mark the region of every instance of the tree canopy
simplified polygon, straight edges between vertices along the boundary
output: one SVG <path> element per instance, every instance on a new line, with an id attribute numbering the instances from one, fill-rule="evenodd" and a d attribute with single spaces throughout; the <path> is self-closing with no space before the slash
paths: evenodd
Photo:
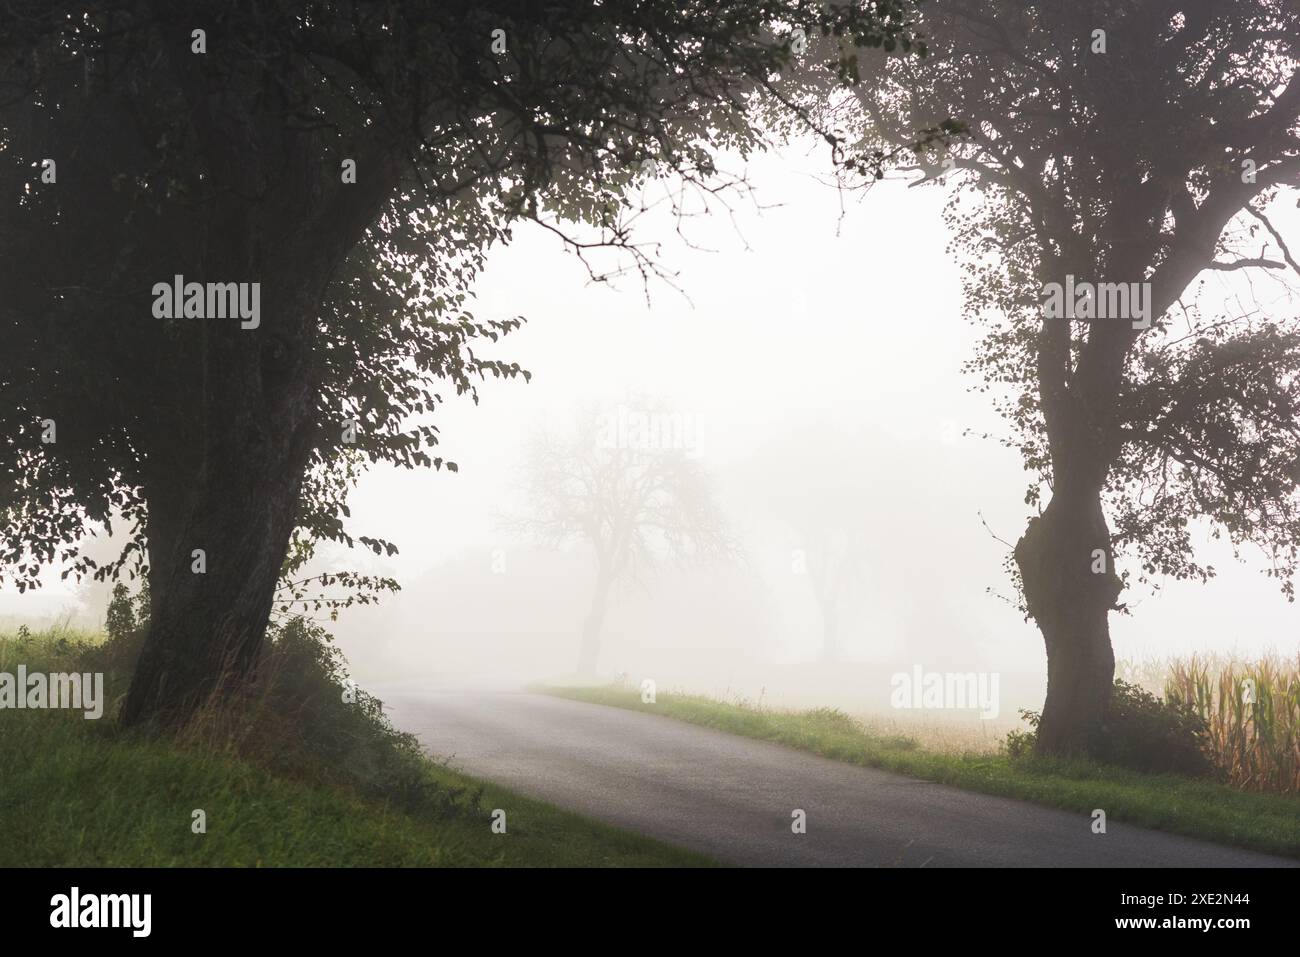
<path id="1" fill-rule="evenodd" d="M 199 366 L 211 337 L 256 340 L 268 363 L 301 349 L 315 384 L 308 436 L 313 481 L 300 503 L 299 525 L 315 536 L 346 540 L 339 483 L 357 462 L 434 465 L 435 427 L 408 423 L 441 401 L 440 387 L 471 393 L 481 376 L 519 374 L 515 364 L 479 358 L 472 345 L 514 329 L 517 317 L 478 322 L 469 311 L 468 291 L 486 250 L 521 217 L 582 222 L 606 233 L 594 242 L 621 243 L 616 209 L 647 158 L 690 178 L 708 174 L 714 149 L 753 147 L 758 135 L 742 118 L 747 103 L 789 57 L 789 25 L 847 32 L 862 44 L 909 44 L 901 3 L 858 4 L 833 13 L 798 1 L 693 5 L 614 1 L 601 4 L 318 2 L 224 3 L 42 3 L 9 4 L 0 62 L 3 191 L 11 205 L 0 229 L 3 281 L 0 435 L 4 436 L 4 572 L 26 585 L 55 558 L 72 558 L 86 522 L 141 521 L 149 460 L 182 456 L 202 418 Z M 312 317 L 285 319 L 286 304 L 270 297 L 262 335 L 242 337 L 182 320 L 150 321 L 147 290 L 187 268 L 217 268 L 215 250 L 230 231 L 248 238 L 232 277 L 254 280 L 284 266 L 312 276 Z M 57 441 L 40 442 L 44 420 L 56 422 Z M 340 441 L 347 421 L 356 421 L 354 445 Z"/>

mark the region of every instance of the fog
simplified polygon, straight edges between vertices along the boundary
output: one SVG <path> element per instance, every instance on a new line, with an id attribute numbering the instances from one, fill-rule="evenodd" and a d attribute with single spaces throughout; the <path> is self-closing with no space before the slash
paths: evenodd
<path id="1" fill-rule="evenodd" d="M 946 251 L 942 188 L 883 182 L 864 195 L 841 193 L 823 181 L 829 158 L 813 145 L 797 144 L 748 165 L 753 194 L 678 227 L 666 208 L 643 219 L 640 238 L 662 243 L 658 257 L 677 285 L 625 276 L 614 285 L 592 284 L 582 263 L 543 229 L 520 229 L 513 244 L 493 251 L 472 310 L 480 319 L 525 315 L 527 325 L 488 350 L 533 372 L 532 381 L 483 382 L 478 405 L 453 396 L 435 418 L 456 473 L 377 468 L 365 476 L 351 501 L 353 532 L 391 539 L 402 551 L 394 558 L 326 549 L 322 566 L 395 575 L 404 589 L 375 607 L 345 610 L 333 628 L 359 682 L 518 686 L 573 680 L 596 574 L 591 550 L 575 543 L 557 551 L 508 533 L 502 519 L 527 510 L 520 479 L 533 436 L 572 429 L 584 408 L 613 418 L 655 403 L 691 425 L 690 453 L 714 479 L 719 506 L 743 551 L 743 562 L 659 562 L 638 581 L 615 585 L 603 625 L 596 678 L 785 704 L 828 705 L 892 718 L 890 675 L 915 669 L 1000 675 L 999 727 L 1015 720 L 1016 708 L 1041 706 L 1046 667 L 1041 637 L 1007 600 L 1013 589 L 1001 565 L 1024 526 L 1026 476 L 1015 452 L 963 431 L 1001 433 L 1000 422 L 959 366 L 972 353 L 978 330 L 962 319 L 959 270 Z M 1300 613 L 1254 565 L 1237 565 L 1225 547 L 1206 544 L 1220 577 L 1207 586 L 1169 582 L 1158 595 L 1134 589 L 1127 596 L 1135 614 L 1111 619 L 1117 658 L 1139 659 L 1204 651 L 1295 650 Z M 823 618 L 800 555 L 809 545 L 789 518 L 791 503 L 815 503 L 859 543 L 860 569 L 843 596 L 836 658 L 825 659 Z M 98 622 L 106 590 L 60 581 L 56 569 L 34 595 L 0 591 L 0 614 L 37 623 L 61 615 Z"/>

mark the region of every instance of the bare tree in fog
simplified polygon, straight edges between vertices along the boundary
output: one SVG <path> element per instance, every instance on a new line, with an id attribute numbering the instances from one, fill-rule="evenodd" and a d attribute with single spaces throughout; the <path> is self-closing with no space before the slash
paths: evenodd
<path id="1" fill-rule="evenodd" d="M 561 438 L 544 432 L 534 440 L 525 467 L 526 516 L 506 522 L 516 532 L 552 548 L 579 541 L 591 547 L 596 569 L 593 599 L 583 626 L 578 672 L 594 675 L 599 655 L 602 627 L 613 587 L 621 581 L 634 580 L 662 556 L 678 562 L 738 556 L 739 551 L 716 499 L 712 477 L 683 444 L 679 428 L 621 428 L 614 415 L 583 414 L 574 436 Z M 651 412 L 644 417 L 654 423 L 671 422 L 671 413 Z"/>
<path id="2" fill-rule="evenodd" d="M 801 551 L 805 566 L 802 570 L 809 580 L 822 617 L 823 633 L 822 658 L 827 661 L 836 661 L 840 656 L 840 613 L 849 594 L 861 580 L 864 572 L 863 551 L 866 540 L 841 524 L 815 521 L 800 526 L 801 539 L 805 544 Z"/>
<path id="3" fill-rule="evenodd" d="M 795 535 L 796 550 L 792 556 L 792 571 L 807 580 L 821 616 L 823 641 L 822 658 L 829 663 L 841 657 L 841 631 L 846 608 L 866 578 L 873 548 L 880 547 L 872 539 L 864 510 L 864 489 L 855 479 L 824 461 L 815 466 L 805 457 L 778 488 L 767 491 L 766 508 Z M 779 463 L 769 463 L 768 474 L 781 475 Z"/>

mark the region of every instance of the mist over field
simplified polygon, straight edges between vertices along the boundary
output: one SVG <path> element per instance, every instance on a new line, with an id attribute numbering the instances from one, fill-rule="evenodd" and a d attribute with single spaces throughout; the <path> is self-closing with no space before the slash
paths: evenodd
<path id="1" fill-rule="evenodd" d="M 453 396 L 433 418 L 457 473 L 377 467 L 363 476 L 351 500 L 354 530 L 396 542 L 401 554 L 381 559 L 362 549 L 324 551 L 313 566 L 396 576 L 403 590 L 373 607 L 346 609 L 331 627 L 361 684 L 508 687 L 573 680 L 596 575 L 592 549 L 579 541 L 552 548 L 510 531 L 508 519 L 526 514 L 527 450 L 538 434 L 570 434 L 585 413 L 628 435 L 643 415 L 672 416 L 675 443 L 712 478 L 719 507 L 740 546 L 738 558 L 677 563 L 666 557 L 612 588 L 593 681 L 619 680 L 780 705 L 830 705 L 858 714 L 906 721 L 911 714 L 891 706 L 891 676 L 916 670 L 997 674 L 1000 692 L 996 718 L 972 709 L 926 713 L 926 718 L 1006 729 L 1020 708 L 1040 708 L 1045 684 L 1043 640 L 1015 609 L 1003 562 L 1028 516 L 1019 456 L 979 433 L 1003 434 L 990 402 L 959 369 L 972 352 L 978 329 L 961 318 L 960 279 L 940 216 L 944 186 L 910 190 L 892 177 L 866 194 L 839 191 L 824 181 L 827 159 L 818 144 L 801 141 L 742 167 L 754 191 L 680 225 L 663 210 L 652 211 L 638 227 L 676 283 L 627 275 L 612 284 L 592 284 L 583 265 L 542 229 L 520 229 L 513 244 L 493 250 L 470 310 L 481 320 L 523 314 L 526 326 L 489 348 L 489 355 L 520 362 L 534 378 L 481 383 L 479 404 Z M 1300 614 L 1255 567 L 1237 565 L 1224 543 L 1206 541 L 1204 553 L 1219 575 L 1209 586 L 1169 581 L 1158 595 L 1136 588 L 1127 597 L 1140 614 L 1111 620 L 1117 658 L 1139 660 L 1212 650 L 1245 653 L 1295 646 Z M 108 586 L 62 582 L 51 572 L 38 592 L 0 592 L 0 617 L 35 621 L 66 616 L 92 624 L 102 622 Z M 857 556 L 837 599 L 834 654 L 827 653 L 825 620 L 807 564 L 823 531 Z M 1214 276 L 1204 295 L 1230 300 L 1233 284 Z M 1294 223 L 1295 210 L 1282 209 L 1277 222 Z"/>

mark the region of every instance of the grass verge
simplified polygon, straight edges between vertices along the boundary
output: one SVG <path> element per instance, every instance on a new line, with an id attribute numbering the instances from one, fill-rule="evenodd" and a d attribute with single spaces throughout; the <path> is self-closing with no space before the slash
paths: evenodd
<path id="1" fill-rule="evenodd" d="M 1153 775 L 1082 761 L 1015 760 L 1004 754 L 950 754 L 923 750 L 909 737 L 876 735 L 860 722 L 837 709 L 777 711 L 700 696 L 658 693 L 654 704 L 643 703 L 638 690 L 615 687 L 549 688 L 538 689 L 559 697 L 651 713 L 739 735 L 777 743 L 841 761 L 886 770 L 983 793 L 1014 798 L 1082 813 L 1105 807 L 1108 819 L 1282 855 L 1300 858 L 1300 800 L 1287 796 L 1240 791 L 1225 785 L 1168 774 Z"/>
<path id="2" fill-rule="evenodd" d="M 689 866 L 704 863 L 704 858 L 594 822 L 430 764 L 427 774 L 440 787 L 481 795 L 475 806 L 432 820 L 382 802 L 357 798 L 335 787 L 282 779 L 232 757 L 176 749 L 167 743 L 115 735 L 110 728 L 76 727 L 81 719 L 47 711 L 7 716 L 0 744 L 0 828 L 0 866 Z M 491 808 L 506 810 L 507 834 L 491 834 Z M 195 809 L 206 812 L 206 834 L 192 833 Z"/>
<path id="3" fill-rule="evenodd" d="M 341 709 L 333 674 L 319 670 L 319 649 L 301 641 L 284 643 L 276 654 L 288 656 L 274 681 L 300 691 L 291 712 L 268 712 L 236 746 L 214 747 L 211 740 L 162 738 L 116 728 L 110 710 L 100 720 L 86 720 L 79 711 L 0 709 L 0 867 L 31 866 L 693 866 L 710 864 L 706 858 L 575 815 L 459 774 L 421 757 L 412 740 L 387 726 L 374 700 L 363 697 L 364 708 Z M 113 660 L 99 636 L 0 636 L 0 672 L 62 671 Z M 492 833 L 493 810 L 505 810 L 506 834 Z M 124 688 L 120 672 L 107 680 L 110 702 Z M 204 811 L 205 833 L 194 833 L 195 810 Z M 281 738 L 268 740 L 268 726 L 278 728 Z"/>

